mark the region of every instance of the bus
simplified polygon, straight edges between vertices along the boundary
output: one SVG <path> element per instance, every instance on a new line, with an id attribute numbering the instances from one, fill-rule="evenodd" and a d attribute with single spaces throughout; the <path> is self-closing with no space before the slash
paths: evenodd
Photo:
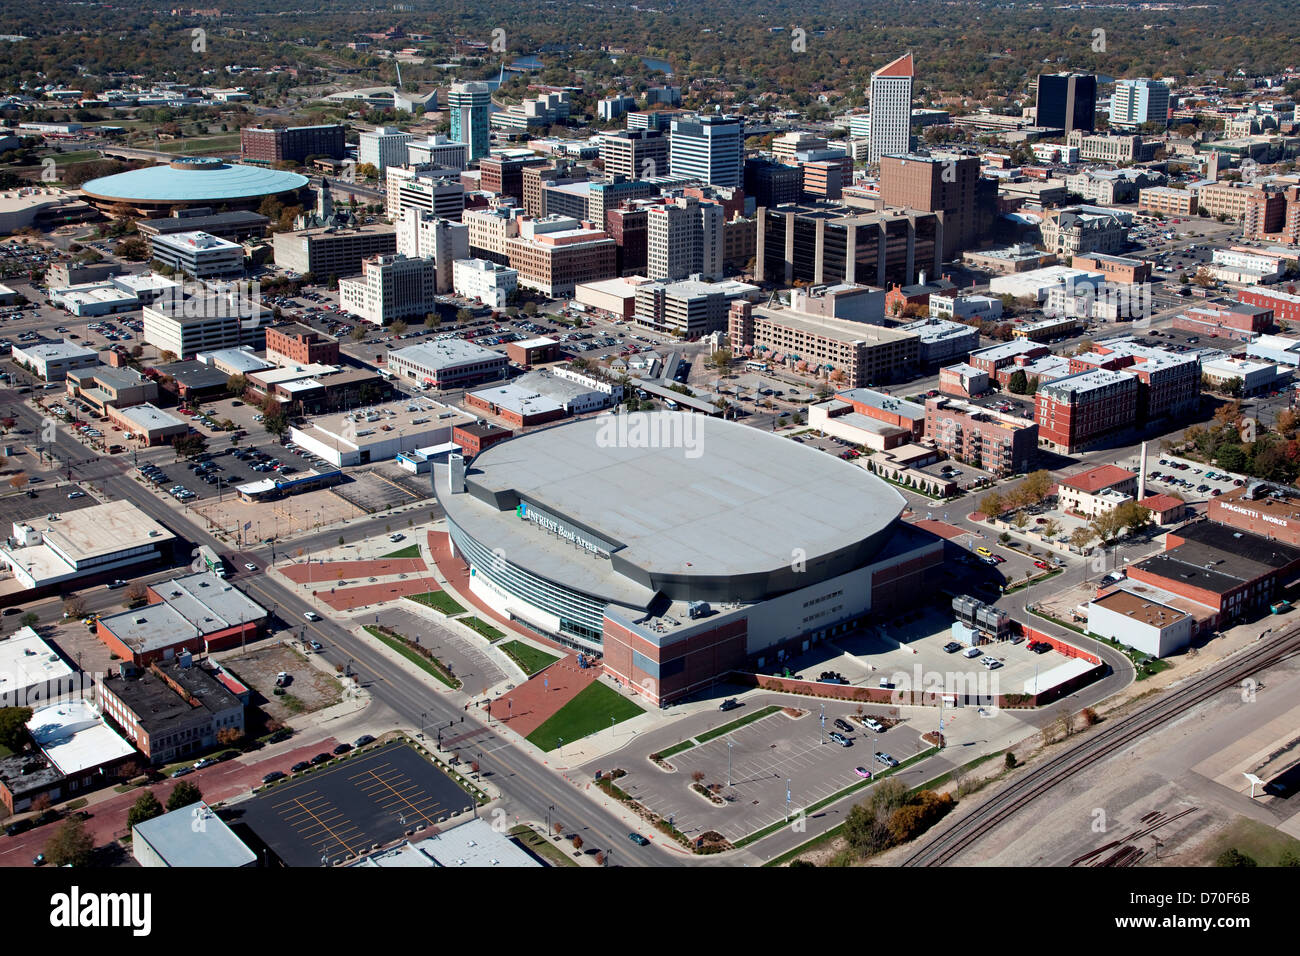
<path id="1" fill-rule="evenodd" d="M 753 361 L 746 362 L 746 369 L 749 371 L 764 372 L 768 371 L 768 364 L 763 362 Z"/>
<path id="2" fill-rule="evenodd" d="M 224 579 L 227 575 L 224 560 L 208 545 L 203 545 L 195 550 L 195 558 L 192 568 L 197 572 L 205 570 L 211 572 Z"/>

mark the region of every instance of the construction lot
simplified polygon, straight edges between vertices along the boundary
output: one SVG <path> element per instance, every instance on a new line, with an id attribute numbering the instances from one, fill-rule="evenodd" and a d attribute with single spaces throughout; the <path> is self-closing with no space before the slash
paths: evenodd
<path id="1" fill-rule="evenodd" d="M 430 834 L 436 825 L 473 808 L 472 798 L 410 745 L 396 741 L 297 775 L 238 805 L 240 820 L 256 833 L 287 867 L 312 867 L 347 862 L 412 833 Z"/>
<path id="2" fill-rule="evenodd" d="M 344 694 L 340 682 L 331 674 L 315 667 L 299 652 L 283 644 L 263 644 L 255 649 L 237 650 L 213 656 L 254 691 L 249 706 L 261 708 L 269 718 L 283 723 L 299 715 L 320 710 L 339 702 Z M 275 695 L 277 674 L 285 672 L 290 678 L 282 695 Z"/>

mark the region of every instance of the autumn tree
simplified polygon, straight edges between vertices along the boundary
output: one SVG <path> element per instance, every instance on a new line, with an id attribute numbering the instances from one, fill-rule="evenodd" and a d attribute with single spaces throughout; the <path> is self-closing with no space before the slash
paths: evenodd
<path id="1" fill-rule="evenodd" d="M 16 752 L 23 749 L 30 740 L 30 735 L 26 725 L 31 720 L 33 713 L 32 708 L 22 707 L 0 708 L 0 744 L 9 750 Z"/>
<path id="2" fill-rule="evenodd" d="M 1001 514 L 1004 509 L 1003 497 L 996 491 L 990 491 L 980 499 L 980 510 L 990 517 L 995 517 Z"/>

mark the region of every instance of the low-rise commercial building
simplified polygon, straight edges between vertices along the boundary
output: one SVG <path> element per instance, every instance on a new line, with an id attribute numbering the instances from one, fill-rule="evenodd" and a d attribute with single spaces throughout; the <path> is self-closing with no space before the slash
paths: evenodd
<path id="1" fill-rule="evenodd" d="M 1138 211 L 1174 217 L 1189 217 L 1197 214 L 1199 206 L 1198 191 L 1190 188 L 1181 189 L 1164 186 L 1151 186 L 1140 190 L 1138 197 Z"/>
<path id="2" fill-rule="evenodd" d="M 1275 363 L 1245 358 L 1228 357 L 1205 362 L 1201 366 L 1203 378 L 1213 387 L 1220 390 L 1231 389 L 1234 395 L 1249 396 L 1276 389 L 1279 378 L 1289 376 L 1290 368 L 1284 374 Z"/>
<path id="3" fill-rule="evenodd" d="M 495 310 L 504 310 L 511 295 L 517 289 L 519 274 L 517 270 L 485 259 L 468 259 L 462 258 L 453 262 L 452 269 L 453 290 L 457 295 L 477 301 Z"/>
<path id="4" fill-rule="evenodd" d="M 118 657 L 143 668 L 158 660 L 170 660 L 185 651 L 192 653 L 212 653 L 241 646 L 262 636 L 268 622 L 268 612 L 233 585 L 211 571 L 203 571 L 148 585 L 147 592 L 149 603 L 145 606 L 97 618 L 96 635 Z"/>
<path id="5" fill-rule="evenodd" d="M 828 401 L 809 406 L 809 426 L 830 435 L 876 450 L 887 450 L 919 440 L 924 432 L 926 419 L 926 407 L 880 392 L 863 388 L 854 388 L 839 393 Z"/>
<path id="6" fill-rule="evenodd" d="M 153 662 L 143 673 L 133 677 L 111 676 L 98 685 L 104 712 L 152 764 L 161 765 L 210 750 L 218 744 L 217 735 L 225 730 L 242 735 L 245 728 L 243 703 L 218 677 L 193 661 L 189 654 L 184 653 L 174 660 Z"/>
<path id="7" fill-rule="evenodd" d="M 962 398 L 972 398 L 988 393 L 990 386 L 990 378 L 987 372 L 977 369 L 968 363 L 959 363 L 940 370 L 939 390 L 942 394 Z"/>
<path id="8" fill-rule="evenodd" d="M 200 801 L 132 826 L 131 854 L 141 867 L 179 867 L 232 868 L 251 867 L 257 864 L 257 856 L 204 801 Z"/>
<path id="9" fill-rule="evenodd" d="M 900 330 L 918 335 L 918 359 L 921 365 L 930 366 L 964 360 L 972 351 L 979 348 L 979 329 L 974 326 L 932 317 L 900 326 Z M 943 297 L 931 296 L 931 303 Z"/>
<path id="10" fill-rule="evenodd" d="M 124 569 L 170 560 L 175 535 L 129 502 L 118 501 L 65 512 L 61 515 L 14 522 L 9 542 L 0 543 L 0 561 L 26 590 L 71 589 L 82 585 L 72 583 L 111 579 Z"/>
<path id="11" fill-rule="evenodd" d="M 266 352 L 268 360 L 278 365 L 295 364 L 336 364 L 340 361 L 338 340 L 306 325 L 293 322 L 272 326 L 266 329 Z"/>
<path id="12" fill-rule="evenodd" d="M 1058 503 L 1061 510 L 1087 518 L 1094 518 L 1123 504 L 1134 499 L 1138 493 L 1138 476 L 1134 473 L 1113 465 L 1102 465 L 1062 479 L 1058 484 Z"/>
<path id="13" fill-rule="evenodd" d="M 126 440 L 137 442 L 144 446 L 167 444 L 176 438 L 190 434 L 190 425 L 188 421 L 160 409 L 151 403 L 143 403 L 125 408 L 107 408 L 107 414 L 113 423 L 124 431 Z"/>
<path id="14" fill-rule="evenodd" d="M 388 353 L 388 369 L 401 378 L 425 387 L 442 389 L 458 387 L 501 377 L 508 363 L 505 355 L 460 339 L 448 339 L 409 347 Z"/>
<path id="15" fill-rule="evenodd" d="M 302 274 L 311 274 L 317 277 L 348 276 L 361 272 L 364 260 L 377 255 L 390 255 L 396 252 L 396 229 L 392 226 L 377 223 L 352 229 L 327 228 L 277 233 L 274 238 L 274 257 L 276 266 Z"/>
<path id="16" fill-rule="evenodd" d="M 450 443 L 453 428 L 475 421 L 474 416 L 426 397 L 418 397 L 348 412 L 317 416 L 290 429 L 290 437 L 297 445 L 322 458 L 336 467 L 346 467 L 393 459 L 402 451 Z"/>
<path id="17" fill-rule="evenodd" d="M 98 366 L 90 369 L 69 371 L 66 376 L 67 390 L 70 397 L 84 401 L 101 414 L 107 414 L 110 407 L 124 408 L 156 400 L 158 393 L 157 384 L 134 369 L 125 367 Z"/>
<path id="18" fill-rule="evenodd" d="M 617 404 L 623 397 L 623 386 L 601 376 L 586 374 L 563 367 L 530 372 L 509 383 L 469 393 L 465 396 L 465 405 L 499 417 L 512 427 L 521 428 L 597 411 Z"/>
<path id="19" fill-rule="evenodd" d="M 695 339 L 708 334 L 727 330 L 730 304 L 737 301 L 753 301 L 761 295 L 758 287 L 738 281 L 710 282 L 692 279 L 672 282 L 648 282 L 637 286 L 634 317 L 638 325 L 685 339 Z"/>
<path id="20" fill-rule="evenodd" d="M 26 345 L 17 342 L 12 346 L 11 359 L 17 365 L 26 369 L 47 382 L 63 381 L 69 371 L 92 368 L 99 364 L 97 352 L 66 339 L 59 342 L 38 342 Z"/>
<path id="21" fill-rule="evenodd" d="M 1129 589 L 1118 588 L 1089 602 L 1087 632 L 1093 636 L 1116 641 L 1156 658 L 1166 657 L 1187 646 L 1195 633 L 1195 620 L 1191 615 L 1139 592 L 1131 584 Z"/>

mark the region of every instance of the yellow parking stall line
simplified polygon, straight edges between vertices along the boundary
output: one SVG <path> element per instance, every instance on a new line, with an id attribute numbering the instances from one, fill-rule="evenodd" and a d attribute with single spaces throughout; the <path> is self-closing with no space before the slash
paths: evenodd
<path id="1" fill-rule="evenodd" d="M 389 786 L 387 782 L 376 776 L 376 779 L 380 780 L 392 793 L 398 802 L 405 804 L 409 809 L 423 818 L 428 824 L 433 824 L 435 821 L 403 796 L 397 791 Z"/>
<path id="2" fill-rule="evenodd" d="M 320 826 L 333 837 L 341 845 L 350 853 L 357 854 L 358 850 L 355 849 L 348 843 L 332 828 L 324 821 L 317 817 L 307 806 L 302 806 L 303 811 L 314 817 L 318 820 Z M 354 824 L 348 829 L 356 829 Z"/>

